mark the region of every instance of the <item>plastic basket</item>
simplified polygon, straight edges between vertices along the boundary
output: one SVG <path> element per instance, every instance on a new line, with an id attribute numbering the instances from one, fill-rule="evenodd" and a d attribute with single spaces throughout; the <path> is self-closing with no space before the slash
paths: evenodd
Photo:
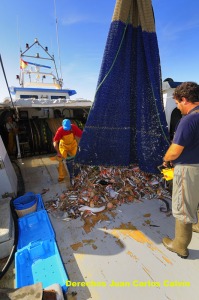
<path id="1" fill-rule="evenodd" d="M 22 217 L 26 215 L 36 211 L 37 207 L 37 201 L 34 205 L 29 208 L 20 210 L 15 209 L 16 213 L 17 213 L 18 217 Z"/>
<path id="2" fill-rule="evenodd" d="M 24 195 L 20 197 L 17 198 L 13 201 L 16 213 L 17 213 L 18 217 L 22 217 L 28 214 L 36 211 L 37 207 L 37 198 L 35 194 L 31 192 L 29 192 Z"/>

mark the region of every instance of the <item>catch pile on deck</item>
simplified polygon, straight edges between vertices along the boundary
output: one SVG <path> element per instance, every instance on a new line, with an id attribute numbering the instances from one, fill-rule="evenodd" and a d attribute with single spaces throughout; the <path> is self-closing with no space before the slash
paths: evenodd
<path id="1" fill-rule="evenodd" d="M 153 175 L 142 172 L 136 165 L 128 167 L 122 167 L 121 168 L 111 167 L 113 168 L 84 166 L 79 174 L 75 179 L 73 186 L 72 186 L 57 197 L 57 199 L 50 200 L 45 203 L 46 209 L 55 217 L 60 218 L 63 220 L 68 220 L 77 218 L 81 216 L 84 218 L 103 211 L 112 210 L 124 203 L 139 202 L 143 199 L 149 199 L 147 200 L 155 199 L 160 200 L 161 204 L 160 207 L 160 211 L 168 213 L 170 211 L 169 204 L 171 197 L 170 192 L 164 185 L 164 181 L 161 175 Z"/>

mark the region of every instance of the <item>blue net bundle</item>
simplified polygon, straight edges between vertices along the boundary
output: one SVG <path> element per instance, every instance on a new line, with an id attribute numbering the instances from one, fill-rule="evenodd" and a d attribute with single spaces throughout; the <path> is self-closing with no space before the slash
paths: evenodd
<path id="1" fill-rule="evenodd" d="M 75 162 L 82 165 L 101 166 L 128 166 L 132 164 L 137 164 L 142 171 L 150 173 L 158 173 L 157 166 L 162 163 L 162 158 L 169 145 L 168 144 L 169 136 L 163 104 L 161 86 L 162 80 L 158 44 L 155 30 L 153 10 L 150 0 L 117 0 L 107 40 L 97 86 L 94 102 L 89 114 L 79 146 L 78 152 L 76 156 Z"/>

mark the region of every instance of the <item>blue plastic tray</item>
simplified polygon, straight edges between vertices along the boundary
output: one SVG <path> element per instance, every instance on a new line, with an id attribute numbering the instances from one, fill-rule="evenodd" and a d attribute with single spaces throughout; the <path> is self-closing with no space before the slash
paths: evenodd
<path id="1" fill-rule="evenodd" d="M 69 280 L 60 257 L 56 242 L 52 239 L 49 240 L 41 241 L 31 243 L 29 246 L 17 251 L 15 254 L 16 281 L 16 288 L 18 288 L 40 282 L 42 282 L 43 288 L 44 288 L 52 284 L 57 283 L 62 287 L 63 292 L 67 291 L 66 281 Z"/>
<path id="2" fill-rule="evenodd" d="M 42 241 L 48 239 L 55 238 L 55 234 L 46 210 L 41 210 L 36 212 L 35 212 L 18 219 L 19 234 L 18 243 L 18 249 L 20 249 L 26 246 L 30 243 L 38 241 Z"/>

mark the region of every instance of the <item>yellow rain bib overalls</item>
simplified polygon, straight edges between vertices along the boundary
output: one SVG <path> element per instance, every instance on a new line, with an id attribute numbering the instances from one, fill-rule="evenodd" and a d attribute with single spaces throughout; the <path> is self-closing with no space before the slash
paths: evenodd
<path id="1" fill-rule="evenodd" d="M 70 156 L 75 156 L 77 151 L 77 142 L 75 138 L 73 133 L 70 133 L 70 134 L 63 136 L 59 143 L 59 150 L 63 158 L 66 159 L 69 153 Z M 59 165 L 58 169 L 59 175 L 58 181 L 62 181 L 65 177 L 66 175 L 66 171 L 62 158 L 60 158 L 59 161 Z"/>

